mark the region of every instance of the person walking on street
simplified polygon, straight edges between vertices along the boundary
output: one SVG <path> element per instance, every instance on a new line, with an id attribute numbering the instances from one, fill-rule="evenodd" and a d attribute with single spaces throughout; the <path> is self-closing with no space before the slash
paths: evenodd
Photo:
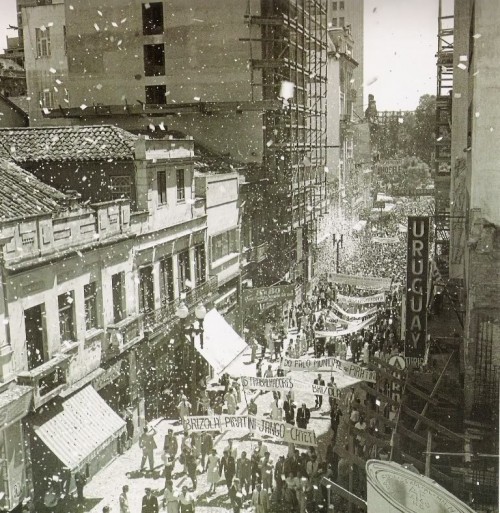
<path id="1" fill-rule="evenodd" d="M 295 405 L 292 399 L 292 397 L 291 392 L 288 392 L 286 396 L 285 400 L 283 403 L 283 408 L 285 416 L 285 422 L 289 424 L 294 425 L 295 423 Z"/>
<path id="2" fill-rule="evenodd" d="M 261 458 L 259 452 L 257 448 L 255 448 L 252 454 L 251 459 L 251 477 L 252 493 L 255 489 L 256 483 L 260 482 L 260 464 Z"/>
<path id="3" fill-rule="evenodd" d="M 273 365 L 269 364 L 267 369 L 264 373 L 264 377 L 266 378 L 270 378 L 274 377 L 273 370 L 272 371 L 272 366 Z"/>
<path id="4" fill-rule="evenodd" d="M 330 409 L 331 410 L 335 401 L 336 385 L 334 376 L 331 376 L 330 381 L 327 386 L 328 392 L 328 398 Z"/>
<path id="5" fill-rule="evenodd" d="M 298 427 L 303 429 L 307 429 L 307 426 L 310 420 L 310 412 L 309 408 L 307 408 L 305 403 L 304 402 L 297 412 L 296 418 L 297 426 Z"/>
<path id="6" fill-rule="evenodd" d="M 153 428 L 150 429 L 146 426 L 145 426 L 139 442 L 139 445 L 142 450 L 142 457 L 140 470 L 142 473 L 147 459 L 152 473 L 154 469 L 154 451 L 157 447 L 154 436 L 156 435 L 156 430 Z"/>
<path id="7" fill-rule="evenodd" d="M 247 452 L 243 451 L 240 457 L 237 461 L 236 470 L 236 474 L 240 482 L 242 489 L 245 489 L 247 497 L 249 493 L 251 481 L 251 463 L 247 456 Z"/>
<path id="8" fill-rule="evenodd" d="M 86 477 L 85 473 L 82 471 L 77 471 L 75 474 L 74 478 L 77 491 L 77 496 L 78 502 L 83 502 L 84 500 L 84 494 L 83 490 L 87 480 Z"/>
<path id="9" fill-rule="evenodd" d="M 258 483 L 252 495 L 252 504 L 254 507 L 255 513 L 268 513 L 269 509 L 269 496 L 267 490 L 262 489 L 262 484 Z"/>
<path id="10" fill-rule="evenodd" d="M 332 433 L 332 437 L 334 441 L 334 443 L 336 442 L 338 429 L 340 422 L 340 417 L 342 416 L 342 412 L 335 402 L 330 412 L 330 417 Z"/>
<path id="11" fill-rule="evenodd" d="M 122 492 L 119 497 L 119 501 L 120 513 L 130 513 L 130 510 L 128 500 L 128 496 L 129 486 L 127 485 L 123 485 L 122 490 Z"/>
<path id="12" fill-rule="evenodd" d="M 227 411 L 228 415 L 235 415 L 237 410 L 237 405 L 238 407 L 236 396 L 234 392 L 234 390 L 231 386 L 226 394 L 225 393 L 224 399 L 227 405 Z"/>
<path id="13" fill-rule="evenodd" d="M 163 506 L 166 510 L 166 513 L 179 513 L 179 498 L 173 487 L 173 483 L 171 480 L 166 483 L 166 486 L 164 491 L 163 502 Z"/>
<path id="14" fill-rule="evenodd" d="M 174 434 L 172 429 L 168 429 L 167 435 L 165 436 L 163 449 L 171 458 L 175 459 L 177 455 L 178 449 L 178 443 L 177 439 Z"/>
<path id="15" fill-rule="evenodd" d="M 248 406 L 248 415 L 252 416 L 256 416 L 258 411 L 258 408 L 256 403 L 255 402 L 254 398 L 251 398 L 249 403 Z"/>
<path id="16" fill-rule="evenodd" d="M 168 453 L 164 453 L 164 469 L 165 487 L 169 481 L 172 480 L 173 476 L 173 471 L 175 463 L 175 461 Z"/>
<path id="17" fill-rule="evenodd" d="M 323 399 L 323 395 L 321 394 L 316 394 L 315 397 L 315 406 L 317 409 L 321 409 Z M 325 386 L 325 382 L 321 374 L 318 374 L 318 377 L 314 380 L 313 384 L 320 386 Z"/>
<path id="18" fill-rule="evenodd" d="M 243 503 L 243 498 L 240 485 L 240 482 L 238 478 L 235 478 L 228 492 L 228 495 L 233 509 L 233 513 L 240 513 Z"/>
<path id="19" fill-rule="evenodd" d="M 227 449 L 225 449 L 219 465 L 219 474 L 221 475 L 224 473 L 225 478 L 227 487 L 229 492 L 236 470 L 236 464 L 234 459 L 231 455 Z"/>
<path id="20" fill-rule="evenodd" d="M 213 439 L 212 435 L 208 432 L 204 432 L 202 435 L 201 440 L 201 462 L 202 468 L 206 468 L 205 467 L 206 458 L 211 454 L 213 447 Z"/>
<path id="21" fill-rule="evenodd" d="M 280 455 L 278 460 L 276 463 L 274 470 L 274 478 L 276 483 L 276 487 L 281 494 L 282 485 L 283 483 L 284 467 L 285 459 L 284 455 Z"/>
<path id="22" fill-rule="evenodd" d="M 186 467 L 187 473 L 192 482 L 192 490 L 195 491 L 197 486 L 197 460 L 193 452 L 194 451 L 189 451 L 185 454 L 186 462 Z"/>
<path id="23" fill-rule="evenodd" d="M 215 493 L 217 485 L 220 479 L 220 470 L 219 472 L 220 460 L 214 447 L 211 452 L 207 459 L 207 464 L 205 470 L 207 474 L 207 483 L 210 484 L 210 488 L 208 494 Z"/>
<path id="24" fill-rule="evenodd" d="M 152 494 L 152 490 L 149 487 L 145 489 L 145 494 L 142 500 L 142 508 L 141 513 L 158 513 L 159 511 L 158 501 L 156 497 Z"/>
<path id="25" fill-rule="evenodd" d="M 186 417 L 190 415 L 191 404 L 188 402 L 187 398 L 184 394 L 181 396 L 181 400 L 177 406 L 177 407 L 179 414 L 181 425 L 184 426 L 184 422 Z"/>
<path id="26" fill-rule="evenodd" d="M 194 497 L 188 490 L 187 486 L 183 486 L 181 493 L 179 496 L 179 513 L 195 513 L 195 507 L 196 505 Z"/>

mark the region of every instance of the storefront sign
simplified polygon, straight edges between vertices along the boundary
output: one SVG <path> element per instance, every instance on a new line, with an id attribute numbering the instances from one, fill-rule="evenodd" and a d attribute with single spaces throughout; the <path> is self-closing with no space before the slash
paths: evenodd
<path id="1" fill-rule="evenodd" d="M 366 297 L 346 296 L 341 294 L 337 294 L 337 301 L 348 304 L 370 304 L 381 303 L 385 302 L 385 293 L 384 292 Z"/>
<path id="2" fill-rule="evenodd" d="M 119 360 L 106 370 L 105 368 L 105 372 L 94 379 L 92 383 L 95 390 L 99 390 L 103 388 L 111 383 L 120 376 L 121 372 L 122 360 Z"/>
<path id="3" fill-rule="evenodd" d="M 427 322 L 427 311 L 426 307 L 429 260 L 429 217 L 412 216 L 408 218 L 408 230 L 406 304 L 405 360 L 407 364 L 417 366 L 422 364 L 424 360 L 426 342 Z"/>
<path id="4" fill-rule="evenodd" d="M 334 370 L 339 370 L 352 377 L 361 380 L 376 383 L 376 372 L 367 369 L 351 362 L 341 360 L 335 357 L 299 359 L 294 359 L 283 357 L 281 360 L 281 365 L 283 369 L 298 370 L 305 370 L 316 371 L 321 369 Z"/>
<path id="5" fill-rule="evenodd" d="M 349 275 L 334 273 L 328 273 L 328 279 L 330 282 L 355 286 L 362 289 L 390 290 L 391 286 L 391 280 L 388 278 L 383 278 L 366 276 L 356 275 Z"/>
<path id="6" fill-rule="evenodd" d="M 243 292 L 243 298 L 246 303 L 252 303 L 275 302 L 290 300 L 295 299 L 295 289 L 294 285 L 283 285 L 279 286 L 267 287 L 244 289 Z"/>
<path id="7" fill-rule="evenodd" d="M 231 430 L 231 432 L 240 431 L 247 433 L 251 432 L 255 436 L 270 436 L 280 441 L 297 445 L 313 446 L 317 446 L 316 436 L 314 431 L 296 427 L 281 421 L 275 421 L 259 417 L 240 415 L 217 415 L 215 416 L 200 416 L 186 417 L 184 421 L 184 429 L 187 431 L 222 431 Z"/>

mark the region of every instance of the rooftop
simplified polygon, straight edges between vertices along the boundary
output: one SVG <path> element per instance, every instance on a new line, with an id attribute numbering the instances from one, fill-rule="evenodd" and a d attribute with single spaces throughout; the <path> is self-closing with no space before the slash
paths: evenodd
<path id="1" fill-rule="evenodd" d="M 0 222 L 51 213 L 63 207 L 68 200 L 68 196 L 53 188 L 41 182 L 32 175 L 11 162 L 0 158 Z"/>
<path id="2" fill-rule="evenodd" d="M 80 161 L 127 160 L 134 158 L 134 143 L 138 137 L 120 128 L 109 125 L 101 126 L 32 127 L 26 128 L 10 128 L 0 129 L 0 156 L 20 164 L 26 162 L 53 161 Z"/>

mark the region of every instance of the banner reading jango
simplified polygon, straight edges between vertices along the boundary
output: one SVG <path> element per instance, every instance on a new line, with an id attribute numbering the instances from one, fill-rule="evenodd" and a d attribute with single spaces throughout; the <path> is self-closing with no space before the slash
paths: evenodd
<path id="1" fill-rule="evenodd" d="M 406 293 L 406 322 L 405 345 L 405 358 L 408 365 L 419 365 L 423 364 L 426 344 L 427 316 L 426 306 L 429 253 L 429 217 L 413 216 L 408 218 L 407 276 Z"/>

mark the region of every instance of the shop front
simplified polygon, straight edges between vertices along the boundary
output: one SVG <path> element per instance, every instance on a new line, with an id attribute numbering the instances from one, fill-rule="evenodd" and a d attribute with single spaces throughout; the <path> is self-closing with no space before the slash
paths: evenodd
<path id="1" fill-rule="evenodd" d="M 234 330 L 241 334 L 242 334 L 242 320 L 239 302 L 239 275 L 238 277 L 230 281 L 219 287 L 218 296 L 214 301 L 214 305 L 219 313 L 224 316 L 227 322 L 232 326 Z"/>
<path id="2" fill-rule="evenodd" d="M 33 482 L 35 503 L 41 503 L 51 483 L 55 486 L 56 492 L 65 497 L 74 487 L 74 477 L 76 472 L 84 473 L 89 478 L 96 474 L 118 453 L 120 436 L 126 431 L 125 421 L 117 414 L 110 407 L 90 384 L 65 399 L 57 398 L 30 415 L 28 426 L 29 443 L 32 465 L 31 471 Z"/>
<path id="3" fill-rule="evenodd" d="M 28 414 L 32 397 L 32 389 L 29 387 L 12 384 L 0 394 L 0 511 L 10 511 L 16 508 L 30 494 L 27 488 L 25 448 L 22 424 L 22 419 Z"/>

